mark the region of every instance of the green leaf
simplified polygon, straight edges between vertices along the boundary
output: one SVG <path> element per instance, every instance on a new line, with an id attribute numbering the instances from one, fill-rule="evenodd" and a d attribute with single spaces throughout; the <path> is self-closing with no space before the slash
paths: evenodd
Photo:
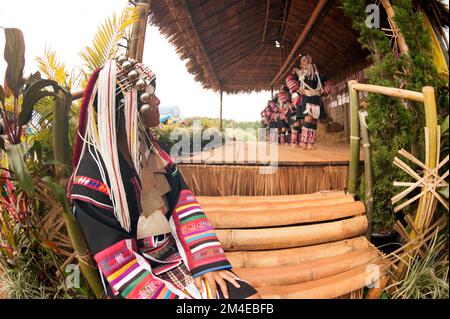
<path id="1" fill-rule="evenodd" d="M 42 79 L 41 74 L 38 70 L 37 72 L 31 74 L 25 82 L 25 89 L 27 89 L 31 84 L 40 79 Z"/>
<path id="2" fill-rule="evenodd" d="M 449 188 L 448 186 L 445 188 L 440 190 L 439 193 L 445 197 L 447 200 L 449 197 Z"/>
<path id="3" fill-rule="evenodd" d="M 55 97 L 56 95 L 55 93 L 46 91 L 41 91 L 34 93 L 33 96 L 23 100 L 22 109 L 21 113 L 19 115 L 19 120 L 18 125 L 22 126 L 28 123 L 31 119 L 33 114 L 34 106 L 38 101 L 46 97 L 50 97 L 51 96 Z"/>
<path id="4" fill-rule="evenodd" d="M 57 184 L 55 180 L 49 176 L 45 176 L 40 180 L 42 181 L 52 190 L 57 200 L 58 201 L 65 212 L 69 212 L 69 204 L 67 198 L 66 192 L 61 186 Z"/>
<path id="5" fill-rule="evenodd" d="M 24 159 L 24 155 L 28 152 L 29 148 L 26 142 L 21 142 L 23 143 L 9 145 L 7 152 L 6 151 L 9 165 L 9 169 L 14 172 L 17 178 L 22 189 L 26 192 L 28 196 L 33 197 L 34 193 L 34 188 L 33 181 L 26 164 Z"/>
<path id="6" fill-rule="evenodd" d="M 441 126 L 441 134 L 442 134 L 448 131 L 449 127 L 449 117 L 448 114 L 444 121 L 440 126 Z"/>
<path id="7" fill-rule="evenodd" d="M 6 88 L 7 88 L 11 91 L 15 98 L 19 97 L 20 92 L 24 85 L 23 72 L 25 64 L 25 45 L 22 31 L 20 29 L 12 28 L 4 28 L 5 36 L 5 43 L 4 58 L 7 63 L 7 68 L 5 74 L 5 79 L 4 83 Z"/>

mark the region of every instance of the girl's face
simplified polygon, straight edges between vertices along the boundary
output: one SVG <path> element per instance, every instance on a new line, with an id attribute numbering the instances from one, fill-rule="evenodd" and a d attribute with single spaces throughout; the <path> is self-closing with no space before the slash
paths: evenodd
<path id="1" fill-rule="evenodd" d="M 306 58 L 302 58 L 301 61 L 301 67 L 302 69 L 306 69 L 308 66 L 308 62 Z"/>
<path id="2" fill-rule="evenodd" d="M 148 128 L 157 127 L 160 123 L 160 115 L 158 105 L 159 107 L 160 101 L 158 98 L 155 94 L 153 94 L 150 99 L 149 103 L 147 104 L 150 106 L 149 110 L 145 110 L 144 112 L 140 112 L 141 121 L 144 126 L 144 127 Z"/>

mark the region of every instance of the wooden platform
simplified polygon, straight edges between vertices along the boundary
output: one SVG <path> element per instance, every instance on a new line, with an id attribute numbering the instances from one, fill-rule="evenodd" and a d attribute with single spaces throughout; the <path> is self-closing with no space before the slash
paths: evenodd
<path id="1" fill-rule="evenodd" d="M 316 144 L 316 150 L 305 151 L 299 148 L 283 145 L 270 144 L 265 142 L 231 142 L 221 147 L 210 151 L 201 152 L 182 159 L 180 163 L 187 164 L 231 165 L 268 165 L 289 166 L 348 165 L 349 159 L 349 144 L 340 144 L 332 145 Z M 361 160 L 363 155 L 361 150 Z"/>
<path id="2" fill-rule="evenodd" d="M 316 150 L 309 151 L 303 150 L 297 147 L 283 146 L 261 142 L 231 142 L 225 146 L 212 151 L 199 153 L 184 159 L 179 165 L 180 170 L 183 174 L 188 184 L 196 195 L 207 196 L 227 196 L 231 195 L 252 196 L 263 196 L 301 194 L 308 194 L 325 190 L 344 190 L 347 183 L 349 156 L 349 144 L 324 145 L 318 144 Z"/>
<path id="3" fill-rule="evenodd" d="M 367 228 L 367 220 L 365 214 L 364 205 L 343 192 L 321 192 L 307 195 L 253 197 L 235 196 L 213 197 L 197 197 L 210 221 L 216 229 L 217 234 L 235 271 L 238 275 L 252 284 L 264 298 L 312 298 L 338 298 L 363 289 L 366 285 L 375 281 L 378 273 L 386 272 L 381 253 L 362 236 Z"/>

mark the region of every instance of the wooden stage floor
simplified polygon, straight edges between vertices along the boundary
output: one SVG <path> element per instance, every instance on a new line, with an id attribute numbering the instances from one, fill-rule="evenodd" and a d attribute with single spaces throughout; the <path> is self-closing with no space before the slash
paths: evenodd
<path id="1" fill-rule="evenodd" d="M 316 150 L 306 151 L 296 147 L 276 145 L 263 142 L 231 142 L 219 148 L 194 154 L 181 160 L 180 164 L 199 164 L 222 165 L 266 165 L 289 166 L 297 166 L 348 165 L 349 159 L 349 144 L 324 145 L 316 144 Z M 363 153 L 361 149 L 361 158 L 363 160 Z"/>

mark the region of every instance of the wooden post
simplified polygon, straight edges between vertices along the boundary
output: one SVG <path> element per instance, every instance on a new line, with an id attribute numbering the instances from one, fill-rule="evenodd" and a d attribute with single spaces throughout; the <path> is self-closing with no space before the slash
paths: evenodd
<path id="1" fill-rule="evenodd" d="M 428 131 L 428 142 L 426 153 L 426 159 L 425 163 L 429 168 L 431 170 L 435 168 L 438 164 L 439 154 L 437 154 L 438 146 L 437 129 L 438 125 L 437 120 L 437 112 L 435 96 L 435 92 L 433 87 L 424 87 L 423 89 L 425 113 L 426 124 L 426 128 Z M 422 231 L 424 226 L 427 227 L 423 223 L 423 215 L 426 210 L 426 206 L 430 205 L 429 201 L 436 200 L 431 193 L 428 193 L 420 198 L 417 211 L 415 218 L 414 223 L 419 232 Z M 410 235 L 410 239 L 414 239 L 417 235 L 413 230 Z"/>
<path id="2" fill-rule="evenodd" d="M 389 1 L 390 0 L 381 0 L 381 2 L 387 14 L 388 19 L 392 27 L 394 35 L 396 36 L 399 50 L 400 54 L 408 54 L 409 50 L 409 49 L 404 38 L 396 24 L 394 20 L 394 17 L 395 13 L 393 8 Z"/>
<path id="3" fill-rule="evenodd" d="M 357 81 L 349 81 L 348 84 L 349 88 L 350 106 L 350 124 L 351 122 L 350 131 L 350 148 L 349 171 L 348 176 L 347 193 L 355 196 L 358 182 L 359 167 L 360 155 L 360 134 L 358 110 L 359 110 L 359 98 L 358 91 L 353 88 L 353 85 L 357 83 Z"/>
<path id="4" fill-rule="evenodd" d="M 149 4 L 145 3 L 137 2 L 137 9 L 139 17 L 137 21 L 132 25 L 131 37 L 130 42 L 130 46 L 128 54 L 129 57 L 135 59 L 139 62 L 142 62 L 145 41 L 145 37 L 147 25 L 147 21 L 149 12 Z"/>
<path id="5" fill-rule="evenodd" d="M 363 146 L 364 152 L 365 186 L 365 199 L 366 215 L 368 222 L 368 227 L 365 236 L 370 242 L 372 229 L 373 209 L 373 172 L 371 150 L 371 145 L 369 131 L 366 122 L 365 113 L 358 111 L 361 131 L 361 135 Z"/>
<path id="6" fill-rule="evenodd" d="M 221 87 L 220 92 L 220 107 L 219 124 L 219 128 L 221 131 L 223 127 L 222 124 L 222 120 L 223 104 L 223 91 Z"/>

